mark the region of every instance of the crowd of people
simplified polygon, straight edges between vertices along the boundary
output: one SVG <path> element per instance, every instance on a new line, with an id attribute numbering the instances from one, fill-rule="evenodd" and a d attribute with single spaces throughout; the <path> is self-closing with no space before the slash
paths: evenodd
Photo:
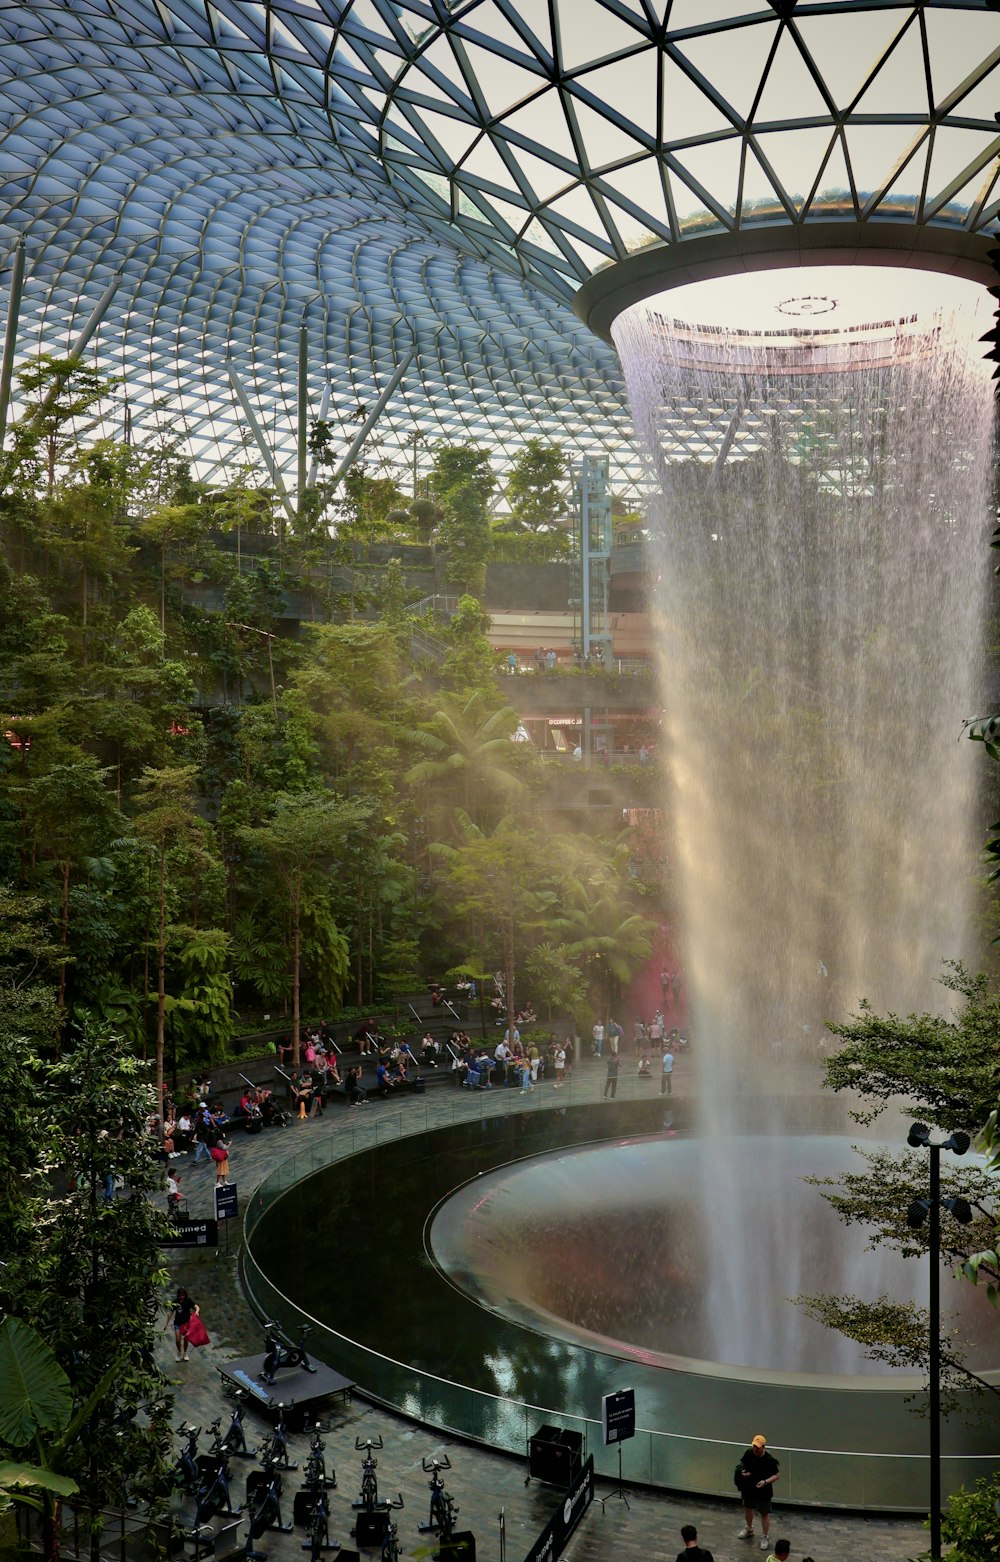
<path id="1" fill-rule="evenodd" d="M 276 1045 L 278 1083 L 287 1087 L 288 1107 L 279 1101 L 270 1087 L 243 1080 L 238 1103 L 228 1114 L 207 1080 L 194 1080 L 180 1105 L 165 1095 L 160 1153 L 167 1164 L 194 1151 L 194 1162 L 212 1160 L 218 1185 L 229 1184 L 231 1134 L 236 1127 L 249 1133 L 323 1116 L 331 1091 L 341 1089 L 352 1108 L 361 1108 L 374 1096 L 386 1099 L 405 1087 L 423 1090 L 421 1071 L 446 1070 L 458 1086 L 472 1089 L 513 1088 L 527 1093 L 549 1080 L 558 1090 L 571 1078 L 580 1043 L 572 1036 L 540 1035 L 534 1009 L 525 1005 L 497 1039 L 476 1041 L 458 1025 L 443 1037 L 434 1021 L 412 1039 L 385 1036 L 374 1019 L 363 1020 L 352 1035 L 360 1056 L 346 1067 L 331 1024 L 306 1026 L 300 1034 L 300 1066 L 291 1067 L 292 1041 L 287 1035 Z M 661 1093 L 670 1094 L 674 1060 L 688 1044 L 677 1029 L 666 1031 L 662 1007 L 647 1021 L 635 1019 L 632 1037 L 640 1075 L 658 1073 Z M 605 1097 L 615 1095 L 625 1037 L 624 1028 L 613 1018 L 593 1024 L 593 1055 L 609 1057 Z M 167 1207 L 172 1216 L 178 1217 L 183 1203 L 177 1171 L 170 1166 Z M 457 1016 L 440 981 L 427 985 L 435 1009 L 447 1008 Z M 150 1118 L 150 1131 L 161 1138 L 159 1117 Z M 475 990 L 471 981 L 459 996 L 468 1000 Z M 531 1032 L 522 1040 L 521 1025 Z"/>

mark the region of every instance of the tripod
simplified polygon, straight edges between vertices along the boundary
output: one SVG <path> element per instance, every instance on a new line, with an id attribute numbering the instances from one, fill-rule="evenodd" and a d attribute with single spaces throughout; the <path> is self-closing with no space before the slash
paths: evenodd
<path id="1" fill-rule="evenodd" d="M 596 1500 L 601 1501 L 602 1511 L 606 1512 L 605 1504 L 609 1500 L 616 1499 L 621 1500 L 630 1512 L 630 1505 L 628 1497 L 623 1485 L 622 1458 L 622 1445 L 618 1443 L 618 1486 L 605 1497 L 597 1497 Z"/>

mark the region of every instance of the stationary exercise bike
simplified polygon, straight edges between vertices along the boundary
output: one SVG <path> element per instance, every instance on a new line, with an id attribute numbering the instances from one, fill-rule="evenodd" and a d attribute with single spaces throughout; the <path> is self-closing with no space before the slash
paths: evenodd
<path id="1" fill-rule="evenodd" d="M 263 1468 L 259 1471 L 252 1471 L 247 1478 L 247 1506 L 254 1512 L 251 1527 L 252 1538 L 257 1538 L 268 1528 L 276 1528 L 283 1532 L 290 1532 L 293 1525 L 283 1523 L 280 1508 L 280 1498 L 282 1487 L 282 1477 L 273 1456 L 273 1439 L 264 1441 L 261 1454 Z"/>
<path id="2" fill-rule="evenodd" d="M 321 1436 L 322 1425 L 318 1423 L 313 1427 L 310 1437 L 309 1454 L 304 1479 L 307 1485 L 319 1482 L 326 1490 L 337 1488 L 336 1472 L 331 1468 L 328 1476 L 325 1463 L 325 1445 Z"/>
<path id="3" fill-rule="evenodd" d="M 244 1389 L 236 1389 L 233 1394 L 235 1402 L 228 1429 L 220 1444 L 221 1450 L 233 1456 L 256 1458 L 257 1449 L 247 1445 L 243 1424 L 243 1419 L 248 1397 Z"/>
<path id="4" fill-rule="evenodd" d="M 302 1544 L 302 1549 L 309 1550 L 312 1562 L 316 1562 L 322 1552 L 326 1550 L 338 1549 L 342 1543 L 336 1540 L 331 1541 L 329 1531 L 329 1505 L 327 1490 L 336 1485 L 336 1476 L 327 1477 L 319 1426 L 313 1431 L 302 1490 L 296 1494 L 294 1506 L 295 1523 L 305 1524 L 310 1538 Z"/>
<path id="5" fill-rule="evenodd" d="M 422 1459 L 422 1467 L 425 1473 L 431 1474 L 430 1489 L 430 1506 L 428 1523 L 418 1525 L 419 1533 L 437 1532 L 442 1543 L 448 1541 L 453 1532 L 458 1509 L 452 1498 L 445 1489 L 441 1471 L 452 1467 L 446 1454 L 440 1458 Z"/>
<path id="6" fill-rule="evenodd" d="M 266 1468 L 270 1465 L 279 1466 L 286 1471 L 295 1471 L 298 1467 L 297 1461 L 290 1460 L 288 1449 L 288 1430 L 285 1418 L 285 1412 L 288 1407 L 279 1402 L 277 1422 L 271 1437 L 264 1440 L 261 1449 L 261 1462 Z"/>
<path id="7" fill-rule="evenodd" d="M 380 1553 L 380 1562 L 398 1562 L 400 1551 L 398 1540 L 398 1525 L 390 1520 L 387 1522 Z M 400 1509 L 404 1506 L 404 1501 L 400 1492 L 395 1500 L 386 1501 L 384 1505 L 387 1515 L 389 1510 Z"/>
<path id="8" fill-rule="evenodd" d="M 197 1463 L 198 1453 L 198 1440 L 202 1430 L 183 1423 L 176 1432 L 187 1439 L 186 1444 L 181 1450 L 176 1464 L 172 1472 L 173 1484 L 194 1495 L 197 1491 L 203 1479 Z"/>
<path id="9" fill-rule="evenodd" d="M 362 1462 L 362 1480 L 359 1498 L 352 1502 L 352 1508 L 371 1513 L 380 1508 L 385 1509 L 392 1505 L 388 1502 L 379 1500 L 376 1471 L 378 1462 L 373 1456 L 373 1450 L 382 1450 L 383 1444 L 381 1436 L 374 1439 L 356 1439 L 356 1451 L 363 1451 L 365 1456 Z"/>
<path id="10" fill-rule="evenodd" d="M 280 1505 L 281 1477 L 271 1457 L 271 1443 L 265 1443 L 263 1453 L 264 1470 L 251 1472 L 247 1482 L 247 1499 L 251 1514 L 244 1555 L 248 1562 L 266 1562 L 266 1554 L 253 1549 L 253 1542 L 261 1537 L 267 1529 L 275 1529 L 283 1533 L 292 1532 L 292 1523 L 283 1523 Z"/>
<path id="11" fill-rule="evenodd" d="M 299 1368 L 310 1373 L 315 1373 L 317 1369 L 310 1363 L 305 1347 L 305 1340 L 312 1327 L 308 1324 L 303 1326 L 298 1343 L 293 1343 L 277 1322 L 272 1319 L 265 1324 L 265 1355 L 259 1378 L 270 1386 L 274 1384 L 276 1372 L 283 1368 Z"/>

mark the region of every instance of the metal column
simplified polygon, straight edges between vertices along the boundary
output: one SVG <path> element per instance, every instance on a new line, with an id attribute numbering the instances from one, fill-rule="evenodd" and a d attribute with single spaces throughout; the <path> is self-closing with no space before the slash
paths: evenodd
<path id="1" fill-rule="evenodd" d="M 2 361 L 0 368 L 0 451 L 4 441 L 12 380 L 13 365 L 24 276 L 26 251 L 24 237 L 18 240 L 14 253 Z"/>
<path id="2" fill-rule="evenodd" d="M 72 359 L 81 359 L 84 352 L 103 321 L 122 280 L 122 274 L 120 270 L 109 283 L 69 351 L 68 357 Z M 58 397 L 67 377 L 59 374 L 53 379 L 39 408 L 40 413 L 46 413 Z"/>
<path id="3" fill-rule="evenodd" d="M 404 357 L 380 394 L 351 444 L 343 460 L 334 475 L 331 484 L 331 492 L 335 491 L 341 479 L 351 467 L 364 442 L 410 365 L 416 353 L 415 344 Z"/>
<path id="4" fill-rule="evenodd" d="M 304 320 L 299 328 L 298 351 L 297 413 L 297 508 L 301 512 L 307 484 L 308 437 L 308 336 L 306 324 Z"/>
<path id="5" fill-rule="evenodd" d="M 261 427 L 245 390 L 238 376 L 234 365 L 231 359 L 226 359 L 226 365 L 228 374 L 233 390 L 246 417 L 259 451 L 271 478 L 272 484 L 290 521 L 295 522 L 296 513 L 284 483 L 281 473 L 267 444 Z"/>
<path id="6" fill-rule="evenodd" d="M 89 343 L 103 321 L 122 280 L 122 274 L 119 270 L 109 283 L 72 347 L 69 356 L 75 358 L 81 357 Z"/>

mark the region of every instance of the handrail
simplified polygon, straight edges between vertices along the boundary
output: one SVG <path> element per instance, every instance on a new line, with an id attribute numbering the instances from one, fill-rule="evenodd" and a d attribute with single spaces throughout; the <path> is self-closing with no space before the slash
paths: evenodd
<path id="1" fill-rule="evenodd" d="M 924 1512 L 927 1454 L 775 1445 L 782 1459 L 786 1501 L 799 1506 L 870 1507 L 873 1512 Z M 610 1477 L 617 1476 L 614 1451 L 603 1447 L 600 1419 L 462 1385 L 421 1368 L 415 1375 L 431 1389 L 436 1408 L 433 1425 L 522 1457 L 528 1438 L 541 1421 L 580 1429 L 595 1450 L 598 1472 Z M 639 1426 L 634 1440 L 625 1447 L 627 1477 L 655 1486 L 731 1496 L 731 1469 L 744 1444 L 700 1433 Z M 367 1373 L 376 1385 L 383 1368 L 410 1382 L 414 1375 L 413 1365 L 377 1351 L 303 1311 L 276 1287 L 260 1268 L 249 1241 L 244 1249 L 244 1277 L 250 1306 L 262 1317 L 279 1308 L 292 1328 L 305 1321 L 357 1363 L 351 1372 L 360 1382 Z M 246 1214 L 248 1240 L 262 1216 L 289 1187 L 319 1169 L 313 1149 L 278 1167 L 250 1197 Z M 486 1097 L 455 1091 L 451 1114 L 452 1122 L 547 1109 L 562 1110 L 565 1103 L 534 1095 L 531 1106 L 505 1092 Z M 327 1165 L 384 1142 L 388 1120 L 365 1123 L 325 1142 L 320 1154 Z M 996 1456 L 961 1453 L 946 1456 L 948 1488 L 974 1484 L 977 1474 L 992 1471 Z M 426 1110 L 408 1108 L 394 1116 L 398 1138 L 417 1136 L 429 1127 Z M 883 1469 L 892 1495 L 887 1503 L 881 1486 Z M 879 1495 L 869 1502 L 872 1481 Z"/>

